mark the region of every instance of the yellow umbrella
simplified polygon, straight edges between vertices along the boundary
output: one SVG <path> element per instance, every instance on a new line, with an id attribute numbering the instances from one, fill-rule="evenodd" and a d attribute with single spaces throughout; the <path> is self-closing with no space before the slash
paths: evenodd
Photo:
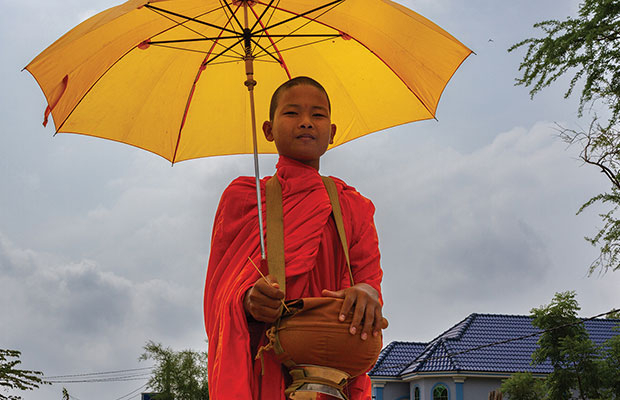
<path id="1" fill-rule="evenodd" d="M 37 56 L 26 68 L 38 82 L 48 101 L 44 125 L 51 112 L 57 132 L 78 133 L 122 142 L 148 150 L 174 162 L 206 156 L 249 153 L 276 153 L 275 145 L 256 135 L 256 121 L 267 120 L 270 96 L 277 86 L 294 76 L 307 75 L 321 82 L 329 94 L 333 109 L 332 120 L 339 128 L 333 147 L 367 134 L 393 126 L 434 117 L 440 96 L 450 78 L 471 51 L 444 30 L 411 10 L 387 0 L 270 0 L 130 0 L 125 3 L 102 12 L 78 25 Z"/>

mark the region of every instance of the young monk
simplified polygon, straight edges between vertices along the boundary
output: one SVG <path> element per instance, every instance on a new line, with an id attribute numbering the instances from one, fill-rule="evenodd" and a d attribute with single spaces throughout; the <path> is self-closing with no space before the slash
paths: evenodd
<path id="1" fill-rule="evenodd" d="M 282 400 L 287 386 L 286 374 L 272 352 L 263 353 L 264 367 L 255 357 L 258 348 L 268 342 L 264 332 L 278 318 L 282 299 L 327 296 L 344 299 L 340 321 L 352 310 L 354 315 L 349 330 L 352 335 L 360 335 L 362 340 L 380 333 L 382 317 L 382 301 L 380 287 L 382 276 L 377 236 L 373 220 L 374 206 L 353 188 L 335 177 L 349 249 L 351 268 L 355 285 L 351 284 L 345 257 L 331 210 L 331 203 L 319 173 L 320 158 L 336 135 L 336 126 L 331 123 L 331 105 L 325 89 L 312 78 L 299 77 L 286 82 L 275 91 L 271 101 L 269 121 L 264 121 L 263 128 L 266 139 L 275 142 L 279 155 L 276 176 L 282 187 L 286 288 L 286 295 L 281 291 L 278 282 L 268 274 L 267 263 L 260 263 L 260 246 L 255 183 L 253 177 L 241 177 L 234 180 L 223 193 L 215 218 L 204 300 L 205 324 L 209 340 L 208 357 L 209 398 L 216 400 Z M 365 374 L 351 380 L 346 389 L 351 400 L 371 399 L 370 378 Z M 268 280 L 263 279 L 249 261 L 248 256 L 260 267 Z M 263 213 L 265 209 L 265 184 L 269 177 L 261 180 Z M 322 394 L 324 400 L 332 397 Z"/>

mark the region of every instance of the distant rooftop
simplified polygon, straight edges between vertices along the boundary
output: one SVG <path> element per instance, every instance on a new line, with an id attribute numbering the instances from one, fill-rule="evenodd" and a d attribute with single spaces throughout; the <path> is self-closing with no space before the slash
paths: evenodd
<path id="1" fill-rule="evenodd" d="M 392 342 L 382 350 L 377 362 L 368 375 L 376 377 L 398 377 L 414 373 L 460 371 L 510 373 L 525 371 L 536 373 L 550 373 L 553 369 L 549 362 L 533 366 L 531 355 L 537 347 L 539 329 L 532 325 L 532 316 L 486 314 L 472 314 L 428 343 L 404 342 Z M 613 328 L 620 325 L 620 320 L 604 319 L 596 319 L 583 322 L 593 342 L 600 344 L 620 333 Z M 503 341 L 507 342 L 470 351 L 469 350 L 494 343 Z M 510 340 L 527 335 L 534 335 L 518 340 Z"/>

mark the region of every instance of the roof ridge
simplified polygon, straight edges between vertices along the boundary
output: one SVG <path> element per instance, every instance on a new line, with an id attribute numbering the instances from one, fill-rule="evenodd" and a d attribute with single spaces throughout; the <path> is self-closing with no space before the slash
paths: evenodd
<path id="1" fill-rule="evenodd" d="M 399 372 L 401 373 L 407 370 L 410 372 L 414 372 L 423 366 L 426 362 L 429 355 L 433 354 L 435 350 L 438 345 L 438 340 L 434 340 L 429 342 L 423 351 L 410 363 L 403 369 Z"/>
<path id="2" fill-rule="evenodd" d="M 447 357 L 453 365 L 455 370 L 457 370 L 457 371 L 461 369 L 458 364 L 455 356 L 450 350 L 447 345 L 446 340 L 441 340 L 440 342 L 447 356 Z"/>
<path id="3" fill-rule="evenodd" d="M 443 332 L 434 339 L 432 340 L 435 341 L 441 339 L 457 340 L 461 338 L 463 334 L 479 314 L 476 313 L 472 313 L 462 320 L 448 329 Z M 455 336 L 451 337 L 448 335 L 453 332 Z"/>
<path id="4" fill-rule="evenodd" d="M 481 316 L 504 317 L 509 317 L 530 318 L 534 317 L 530 315 L 519 314 L 499 313 L 473 313 L 464 319 L 474 316 Z M 620 322 L 620 319 L 610 318 L 597 318 L 591 319 L 591 317 L 577 317 L 582 320 L 603 321 L 616 321 Z"/>
<path id="5" fill-rule="evenodd" d="M 423 345 L 427 345 L 431 342 L 412 341 L 393 341 L 389 343 L 391 344 L 395 343 L 396 344 L 416 344 Z M 389 345 L 385 347 L 386 350 L 389 346 Z"/>

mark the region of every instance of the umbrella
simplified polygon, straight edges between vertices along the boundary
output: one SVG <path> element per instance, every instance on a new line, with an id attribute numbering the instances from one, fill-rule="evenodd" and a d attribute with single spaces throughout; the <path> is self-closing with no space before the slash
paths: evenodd
<path id="1" fill-rule="evenodd" d="M 387 0 L 271 0 L 130 0 L 123 4 L 104 11 L 83 22 L 56 41 L 25 67 L 36 79 L 47 100 L 44 125 L 51 113 L 57 132 L 85 134 L 130 144 L 160 155 L 173 163 L 206 156 L 254 153 L 262 256 L 264 251 L 257 153 L 276 153 L 275 145 L 256 135 L 256 120 L 266 121 L 270 96 L 277 86 L 294 76 L 306 75 L 317 79 L 328 91 L 334 111 L 331 119 L 340 129 L 332 147 L 385 128 L 434 117 L 441 94 L 450 78 L 471 51 L 440 27 L 409 9 Z"/>

